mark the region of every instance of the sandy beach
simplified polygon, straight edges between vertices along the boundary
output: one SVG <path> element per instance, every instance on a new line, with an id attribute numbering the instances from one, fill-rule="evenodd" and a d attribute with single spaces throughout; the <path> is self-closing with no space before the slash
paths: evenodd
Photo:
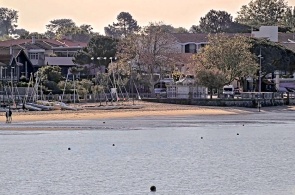
<path id="1" fill-rule="evenodd" d="M 132 117 L 153 116 L 170 116 L 193 115 L 222 115 L 241 114 L 250 113 L 257 110 L 253 109 L 245 108 L 219 107 L 206 107 L 190 105 L 181 105 L 171 104 L 155 103 L 136 101 L 133 110 L 131 104 L 129 104 L 131 108 L 121 109 L 106 109 L 111 106 L 102 106 L 100 110 L 90 110 L 84 109 L 76 111 L 63 110 L 47 111 L 37 111 L 17 112 L 13 112 L 13 122 L 40 121 L 68 120 L 87 120 L 109 118 L 128 118 Z M 0 122 L 5 122 L 5 113 L 1 113 Z M 86 106 L 85 105 L 78 105 L 80 106 Z M 90 104 L 86 104 L 89 106 Z"/>
<path id="2" fill-rule="evenodd" d="M 186 117 L 190 117 L 199 116 L 196 118 L 200 118 L 214 120 L 214 117 L 218 118 L 222 117 L 224 120 L 224 117 L 228 119 L 233 117 L 243 119 L 247 116 L 253 120 L 260 119 L 267 119 L 268 115 L 263 114 L 278 113 L 291 113 L 288 111 L 295 111 L 295 106 L 288 106 L 266 107 L 262 108 L 260 113 L 257 108 L 231 107 L 214 107 L 191 105 L 167 104 L 136 101 L 134 106 L 131 102 L 122 103 L 112 106 L 111 105 L 105 106 L 100 106 L 97 110 L 89 109 L 85 109 L 85 107 L 91 107 L 100 105 L 98 104 L 76 104 L 75 107 L 84 108 L 76 111 L 70 110 L 40 111 L 29 111 L 25 112 L 21 111 L 14 111 L 12 117 L 12 123 L 10 124 L 5 123 L 5 113 L 2 111 L 0 118 L 0 130 L 26 130 L 30 131 L 39 130 L 70 130 L 93 129 L 97 129 L 97 125 L 103 125 L 99 128 L 104 129 L 110 128 L 109 123 L 104 124 L 104 121 L 109 120 L 122 120 L 126 121 L 138 118 L 139 120 L 145 117 L 157 118 L 157 116 L 161 116 L 161 118 Z"/>

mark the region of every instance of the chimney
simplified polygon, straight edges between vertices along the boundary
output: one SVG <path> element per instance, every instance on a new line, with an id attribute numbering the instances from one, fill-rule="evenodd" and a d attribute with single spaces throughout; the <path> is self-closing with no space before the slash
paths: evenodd
<path id="1" fill-rule="evenodd" d="M 32 44 L 35 44 L 35 36 L 32 36 Z"/>

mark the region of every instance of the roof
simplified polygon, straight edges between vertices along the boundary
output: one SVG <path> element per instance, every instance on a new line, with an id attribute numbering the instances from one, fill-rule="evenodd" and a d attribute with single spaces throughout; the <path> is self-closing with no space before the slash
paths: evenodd
<path id="1" fill-rule="evenodd" d="M 18 47 L 24 49 L 24 48 L 29 49 L 43 49 L 48 50 L 52 48 L 53 47 L 86 47 L 88 43 L 71 40 L 65 39 L 61 40 L 47 39 L 35 39 L 35 41 L 33 44 L 32 39 L 11 39 L 13 40 L 0 41 L 0 48 L 14 47 Z"/>
<path id="2" fill-rule="evenodd" d="M 209 33 L 173 33 L 173 35 L 177 40 L 180 43 L 186 43 L 193 42 L 195 43 L 208 42 L 208 37 Z M 289 42 L 290 40 L 294 40 L 295 42 L 295 33 L 283 33 L 279 32 L 278 35 L 278 42 L 282 43 L 285 42 Z M 223 33 L 227 36 L 231 36 L 238 35 L 250 37 L 252 36 L 251 33 Z"/>
<path id="3" fill-rule="evenodd" d="M 193 33 L 174 33 L 172 34 L 176 39 L 179 43 L 181 43 L 196 42 L 208 42 L 208 34 L 206 33 L 195 33 L 197 34 Z"/>
<path id="4" fill-rule="evenodd" d="M 187 43 L 192 42 L 197 43 L 208 42 L 208 37 L 209 33 L 173 33 L 173 35 L 179 43 Z M 223 33 L 227 36 L 233 36 L 238 35 L 251 37 L 251 33 Z"/>
<path id="5" fill-rule="evenodd" d="M 283 42 L 289 42 L 289 40 L 295 40 L 295 33 L 280 33 L 279 31 L 278 36 L 278 42 L 282 43 Z"/>
<path id="6" fill-rule="evenodd" d="M 11 55 L 4 54 L 0 54 L 0 62 L 6 65 L 10 64 L 11 60 Z"/>
<path id="7" fill-rule="evenodd" d="M 294 43 L 288 42 L 290 43 L 282 43 L 280 44 L 286 47 L 286 48 L 292 50 L 294 53 L 295 51 L 295 43 Z"/>

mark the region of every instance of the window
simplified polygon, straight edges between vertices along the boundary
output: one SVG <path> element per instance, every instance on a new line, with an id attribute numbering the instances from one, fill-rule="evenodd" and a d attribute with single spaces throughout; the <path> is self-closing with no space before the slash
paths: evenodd
<path id="1" fill-rule="evenodd" d="M 196 53 L 196 45 L 194 44 L 189 44 L 185 45 L 185 53 Z"/>
<path id="2" fill-rule="evenodd" d="M 38 60 L 39 58 L 39 53 L 29 53 L 29 58 L 32 60 Z"/>

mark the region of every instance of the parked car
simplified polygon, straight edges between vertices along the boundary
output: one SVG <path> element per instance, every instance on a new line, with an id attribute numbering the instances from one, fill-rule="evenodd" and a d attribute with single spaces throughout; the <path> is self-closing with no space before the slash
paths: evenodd
<path id="1" fill-rule="evenodd" d="M 235 89 L 233 85 L 225 85 L 223 88 L 223 95 L 231 97 L 234 97 L 235 93 Z"/>
<path id="2" fill-rule="evenodd" d="M 166 88 L 156 88 L 155 87 L 154 92 L 156 95 L 157 96 L 163 97 L 167 96 L 167 92 Z"/>

